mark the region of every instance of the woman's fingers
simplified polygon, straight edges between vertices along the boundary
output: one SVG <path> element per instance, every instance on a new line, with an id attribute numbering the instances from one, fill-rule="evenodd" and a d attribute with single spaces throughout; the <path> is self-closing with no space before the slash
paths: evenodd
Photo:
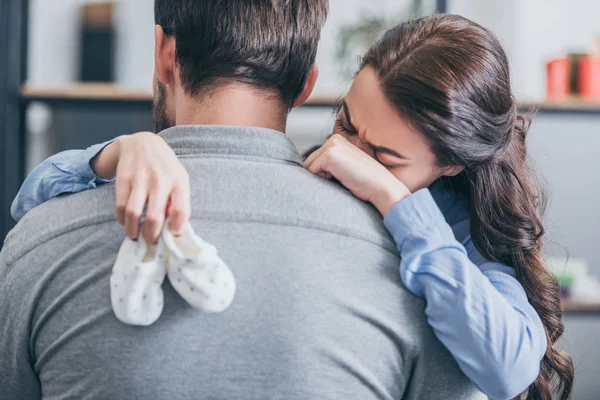
<path id="1" fill-rule="evenodd" d="M 175 184 L 172 177 L 162 174 L 156 174 L 149 178 L 147 174 L 138 174 L 131 180 L 125 177 L 121 180 L 117 180 L 117 218 L 125 227 L 127 236 L 136 239 L 139 235 L 141 215 L 147 202 L 147 206 L 142 231 L 143 238 L 150 243 L 155 243 L 160 235 L 167 215 L 170 217 L 169 230 L 177 235 L 183 233 L 189 221 L 191 210 L 191 200 L 188 175 L 186 170 L 182 168 L 182 172 L 177 173 Z"/>
<path id="2" fill-rule="evenodd" d="M 147 243 L 156 243 L 161 232 L 164 223 L 167 204 L 169 196 L 169 192 L 163 188 L 164 184 L 163 185 L 159 179 L 153 182 L 148 196 L 148 204 L 144 221 L 142 234 L 144 239 Z"/>
<path id="3" fill-rule="evenodd" d="M 326 176 L 331 177 L 330 167 L 332 162 L 334 162 L 336 158 L 348 151 L 351 151 L 354 146 L 347 141 L 344 137 L 338 134 L 335 134 L 328 139 L 323 146 L 311 154 L 303 164 L 303 167 L 308 170 L 313 174 L 322 175 L 321 173 L 324 172 Z"/>
<path id="4" fill-rule="evenodd" d="M 136 238 L 140 235 L 140 220 L 147 202 L 146 216 L 142 233 L 146 241 L 153 242 L 159 237 L 167 214 L 173 218 L 170 225 L 175 234 L 182 232 L 188 222 L 190 213 L 190 199 L 189 176 L 173 151 L 161 137 L 147 132 L 140 132 L 129 136 L 120 141 L 117 164 L 116 195 L 116 210 L 117 220 L 125 226 L 127 237 Z"/>
<path id="5" fill-rule="evenodd" d="M 314 160 L 310 165 L 308 169 L 311 173 L 322 176 L 335 176 L 333 169 L 333 165 L 339 160 L 342 155 L 343 154 L 339 151 L 339 147 L 336 148 L 336 145 L 330 145 L 321 152 Z"/>
<path id="6" fill-rule="evenodd" d="M 168 214 L 170 219 L 168 229 L 175 235 L 181 235 L 185 230 L 190 218 L 191 210 L 191 201 L 189 189 L 189 184 L 177 185 L 171 194 Z"/>
<path id="7" fill-rule="evenodd" d="M 303 166 L 305 169 L 309 170 L 310 167 L 314 162 L 327 148 L 327 141 L 326 143 L 309 155 L 309 157 L 304 161 Z"/>
<path id="8" fill-rule="evenodd" d="M 129 197 L 132 187 L 132 180 L 127 177 L 119 177 L 116 181 L 115 187 L 116 193 L 116 216 L 118 221 L 121 225 L 125 225 L 125 221 L 126 209 Z"/>
<path id="9" fill-rule="evenodd" d="M 320 175 L 327 172 L 329 172 L 324 169 L 325 165 L 325 158 L 327 157 L 327 153 L 322 153 L 324 154 L 319 155 L 311 164 L 308 168 L 309 172 L 313 174 Z"/>
<path id="10" fill-rule="evenodd" d="M 147 183 L 145 179 L 139 179 L 134 182 L 130 193 L 125 212 L 125 227 L 126 235 L 135 240 L 139 234 L 140 220 L 143 210 L 143 209 L 148 197 Z"/>

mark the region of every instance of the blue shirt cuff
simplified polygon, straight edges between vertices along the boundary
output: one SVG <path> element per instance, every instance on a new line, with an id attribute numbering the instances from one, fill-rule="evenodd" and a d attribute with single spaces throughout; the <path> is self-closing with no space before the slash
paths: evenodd
<path id="1" fill-rule="evenodd" d="M 114 179 L 107 180 L 99 177 L 95 174 L 91 166 L 91 160 L 95 157 L 107 146 L 114 142 L 116 138 L 109 141 L 91 146 L 84 150 L 78 153 L 75 159 L 71 158 L 62 159 L 58 158 L 54 161 L 54 165 L 61 170 L 79 177 L 86 182 L 88 188 L 95 188 L 98 184 L 110 183 L 114 181 Z"/>
<path id="2" fill-rule="evenodd" d="M 432 238 L 432 236 L 440 236 L 446 239 L 454 240 L 454 235 L 451 228 L 447 223 L 442 213 L 436 203 L 429 190 L 426 188 L 416 191 L 411 195 L 395 204 L 386 215 L 384 218 L 384 225 L 392 235 L 399 250 L 401 249 L 404 242 L 412 235 L 424 236 Z"/>

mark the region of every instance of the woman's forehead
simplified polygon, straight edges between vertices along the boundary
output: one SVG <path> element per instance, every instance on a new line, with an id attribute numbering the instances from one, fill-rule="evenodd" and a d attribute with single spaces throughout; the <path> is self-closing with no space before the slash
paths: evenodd
<path id="1" fill-rule="evenodd" d="M 348 94 L 345 99 L 350 116 L 350 121 L 370 144 L 391 148 L 412 158 L 421 159 L 430 159 L 430 147 L 421 133 L 415 130 L 407 119 L 399 113 L 395 107 L 388 101 L 381 88 L 378 76 L 372 68 L 366 66 L 356 77 Z"/>

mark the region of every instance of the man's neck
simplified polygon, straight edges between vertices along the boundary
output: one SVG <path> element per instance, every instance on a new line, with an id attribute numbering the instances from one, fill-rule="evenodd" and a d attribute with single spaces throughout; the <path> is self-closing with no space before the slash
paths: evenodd
<path id="1" fill-rule="evenodd" d="M 273 129 L 284 133 L 286 128 L 287 111 L 279 100 L 260 91 L 244 85 L 231 85 L 226 87 L 215 89 L 211 94 L 200 100 L 192 98 L 182 93 L 177 96 L 176 109 L 176 125 L 224 125 L 258 127 Z"/>

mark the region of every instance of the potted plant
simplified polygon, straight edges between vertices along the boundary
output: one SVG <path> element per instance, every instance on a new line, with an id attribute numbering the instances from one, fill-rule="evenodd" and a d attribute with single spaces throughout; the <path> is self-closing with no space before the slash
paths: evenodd
<path id="1" fill-rule="evenodd" d="M 387 29 L 397 24 L 401 21 L 412 18 L 416 18 L 426 15 L 424 0 L 412 0 L 409 5 L 405 10 L 391 18 L 385 15 L 380 15 L 369 13 L 357 24 L 343 26 L 340 30 L 338 36 L 338 44 L 336 53 L 336 57 L 342 73 L 345 78 L 351 79 L 354 72 L 357 66 L 357 61 L 361 55 L 365 53 L 370 45 L 376 41 L 383 33 Z"/>

